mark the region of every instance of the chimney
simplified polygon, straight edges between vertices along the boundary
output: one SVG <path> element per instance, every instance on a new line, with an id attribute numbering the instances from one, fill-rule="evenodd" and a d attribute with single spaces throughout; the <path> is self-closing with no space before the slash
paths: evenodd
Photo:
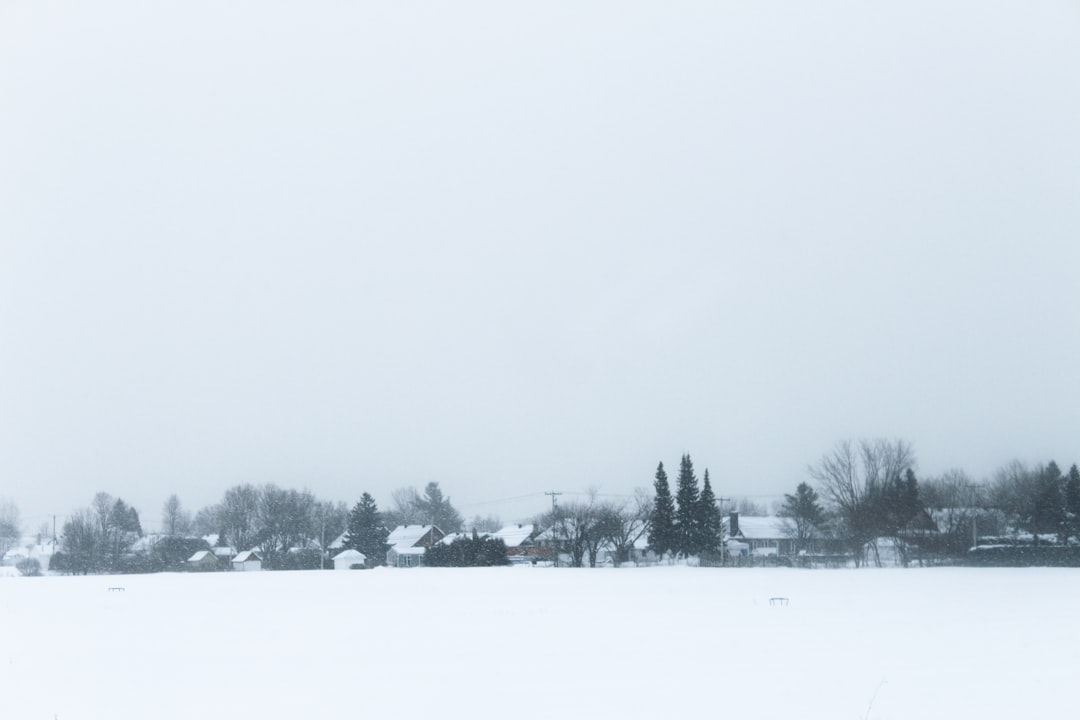
<path id="1" fill-rule="evenodd" d="M 733 537 L 738 535 L 740 531 L 739 528 L 739 512 L 735 511 L 730 512 L 729 529 L 729 536 Z"/>

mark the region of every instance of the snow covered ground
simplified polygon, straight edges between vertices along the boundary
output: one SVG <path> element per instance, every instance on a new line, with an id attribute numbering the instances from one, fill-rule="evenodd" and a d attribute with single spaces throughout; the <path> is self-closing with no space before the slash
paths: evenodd
<path id="1" fill-rule="evenodd" d="M 1067 713 L 1080 665 L 1080 627 L 1074 603 L 1080 572 L 1066 569 L 734 570 L 669 567 L 594 571 L 524 567 L 491 569 L 447 569 L 0 579 L 0 717 L 20 720 L 391 718 L 651 718 L 826 719 L 1059 717 Z M 789 605 L 770 605 L 770 597 L 789 597 Z"/>

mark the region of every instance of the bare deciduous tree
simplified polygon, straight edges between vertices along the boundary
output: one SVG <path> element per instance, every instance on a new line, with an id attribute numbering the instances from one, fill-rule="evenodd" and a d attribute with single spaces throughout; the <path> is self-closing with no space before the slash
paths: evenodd
<path id="1" fill-rule="evenodd" d="M 770 515 L 768 509 L 764 504 L 754 501 L 747 497 L 740 497 L 735 500 L 734 510 L 744 517 L 761 517 Z"/>
<path id="2" fill-rule="evenodd" d="M 0 556 L 18 544 L 21 535 L 20 514 L 17 506 L 12 500 L 2 499 L 0 503 Z"/>
<path id="3" fill-rule="evenodd" d="M 177 495 L 172 493 L 165 501 L 162 512 L 162 527 L 164 535 L 173 536 L 185 536 L 191 532 L 191 518 L 189 513 L 184 510 Z"/>
<path id="4" fill-rule="evenodd" d="M 819 483 L 824 494 L 836 511 L 840 522 L 839 533 L 853 555 L 857 565 L 862 563 L 866 546 L 874 550 L 876 561 L 881 564 L 876 552 L 876 538 L 889 532 L 890 518 L 882 501 L 890 490 L 904 485 L 906 472 L 914 467 L 915 459 L 911 445 L 902 440 L 861 440 L 856 444 L 844 440 L 809 469 L 810 476 Z"/>
<path id="5" fill-rule="evenodd" d="M 75 574 L 85 574 L 96 571 L 100 568 L 103 549 L 103 537 L 100 527 L 99 515 L 95 510 L 83 509 L 73 513 L 63 525 L 62 550 L 67 559 L 68 569 Z"/>
<path id="6" fill-rule="evenodd" d="M 250 549 L 254 543 L 258 527 L 258 514 L 259 494 L 257 488 L 249 483 L 228 489 L 220 506 L 218 521 L 230 545 L 238 551 Z"/>
<path id="7" fill-rule="evenodd" d="M 475 530 L 478 532 L 495 532 L 502 528 L 503 524 L 499 516 L 490 514 L 486 516 L 482 516 L 477 514 L 464 525 L 470 530 Z"/>
<path id="8" fill-rule="evenodd" d="M 418 506 L 419 495 L 414 487 L 404 487 L 393 491 L 391 495 L 393 506 L 390 510 L 384 511 L 384 516 L 389 526 L 401 525 L 424 524 L 430 521 L 424 519 Z"/>
<path id="9" fill-rule="evenodd" d="M 258 536 L 264 564 L 271 569 L 279 565 L 284 554 L 294 547 L 299 547 L 317 535 L 316 522 L 316 501 L 312 492 L 281 489 L 272 483 L 262 487 L 258 492 L 257 515 L 259 526 Z"/>
<path id="10" fill-rule="evenodd" d="M 598 533 L 611 548 L 614 554 L 613 560 L 616 566 L 630 560 L 636 542 L 647 535 L 649 528 L 649 521 L 652 510 L 652 499 L 648 490 L 638 488 L 633 499 L 627 502 L 615 503 L 603 503 L 596 508 Z"/>
<path id="11" fill-rule="evenodd" d="M 983 534 L 995 534 L 1001 529 L 998 520 L 987 508 L 987 488 L 973 482 L 962 469 L 951 469 L 939 476 L 927 478 L 920 484 L 920 493 L 925 510 L 932 520 L 938 532 L 937 548 L 940 553 L 952 556 L 962 554 L 973 544 L 980 527 Z"/>

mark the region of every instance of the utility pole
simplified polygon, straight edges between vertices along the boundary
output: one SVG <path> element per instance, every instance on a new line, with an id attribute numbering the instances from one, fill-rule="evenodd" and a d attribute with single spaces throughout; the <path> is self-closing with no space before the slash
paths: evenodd
<path id="1" fill-rule="evenodd" d="M 554 516 L 556 508 L 556 504 L 557 496 L 558 496 L 564 493 L 560 492 L 551 491 L 543 493 L 546 495 L 551 496 L 552 500 L 552 512 Z"/>
<path id="2" fill-rule="evenodd" d="M 564 493 L 553 491 L 543 493 L 552 497 L 552 521 L 551 534 L 553 551 L 553 567 L 558 567 L 558 547 L 555 538 L 555 524 L 557 505 L 557 497 Z"/>
<path id="3" fill-rule="evenodd" d="M 721 517 L 721 528 L 723 523 L 723 504 L 732 500 L 731 498 L 719 497 L 717 499 Z M 721 566 L 723 566 L 725 561 L 725 552 L 726 540 L 721 538 L 720 548 L 721 562 Z"/>

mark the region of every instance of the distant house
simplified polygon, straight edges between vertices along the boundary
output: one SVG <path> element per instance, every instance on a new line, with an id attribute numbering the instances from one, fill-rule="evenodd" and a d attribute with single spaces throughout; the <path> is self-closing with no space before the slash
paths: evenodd
<path id="1" fill-rule="evenodd" d="M 455 540 L 463 539 L 468 540 L 474 537 L 474 532 L 470 531 L 463 532 L 453 533 L 444 536 L 437 544 L 448 545 L 452 544 Z M 480 538 L 487 538 L 492 536 L 492 534 L 487 532 L 476 532 L 475 537 Z"/>
<path id="2" fill-rule="evenodd" d="M 262 569 L 261 565 L 262 561 L 260 556 L 253 550 L 248 550 L 237 554 L 232 560 L 232 566 L 234 571 L 259 571 Z"/>
<path id="3" fill-rule="evenodd" d="M 348 534 L 349 533 L 345 532 L 341 534 L 326 547 L 330 551 L 342 551 L 345 547 L 345 541 Z"/>
<path id="4" fill-rule="evenodd" d="M 348 549 L 339 553 L 332 558 L 335 570 L 341 570 L 358 569 L 366 567 L 367 556 L 355 549 Z"/>
<path id="5" fill-rule="evenodd" d="M 729 549 L 745 547 L 745 552 L 752 556 L 793 556 L 796 551 L 796 544 L 787 519 L 769 516 L 742 516 L 737 512 L 732 512 L 725 522 L 725 533 L 729 540 L 727 545 Z"/>
<path id="6" fill-rule="evenodd" d="M 186 560 L 186 565 L 189 570 L 196 571 L 214 571 L 222 569 L 221 561 L 212 550 L 199 550 Z"/>
<path id="7" fill-rule="evenodd" d="M 392 531 L 387 539 L 387 544 L 391 546 L 387 552 L 387 565 L 394 567 L 414 567 L 422 565 L 423 556 L 426 548 L 442 540 L 445 535 L 436 525 L 402 525 L 397 527 Z"/>
<path id="8" fill-rule="evenodd" d="M 538 560 L 552 560 L 555 552 L 550 548 L 541 546 L 537 539 L 536 527 L 532 524 L 516 524 L 506 526 L 493 533 L 493 537 L 503 540 L 507 548 L 508 559 L 513 563 L 523 563 L 534 562 Z"/>
<path id="9" fill-rule="evenodd" d="M 56 550 L 55 543 L 42 539 L 27 536 L 20 538 L 17 544 L 11 546 L 9 550 L 0 557 L 0 567 L 8 567 L 15 568 L 25 561 L 32 560 L 37 560 L 43 572 L 49 567 L 52 555 Z M 19 571 L 15 570 L 13 575 L 21 575 Z"/>

